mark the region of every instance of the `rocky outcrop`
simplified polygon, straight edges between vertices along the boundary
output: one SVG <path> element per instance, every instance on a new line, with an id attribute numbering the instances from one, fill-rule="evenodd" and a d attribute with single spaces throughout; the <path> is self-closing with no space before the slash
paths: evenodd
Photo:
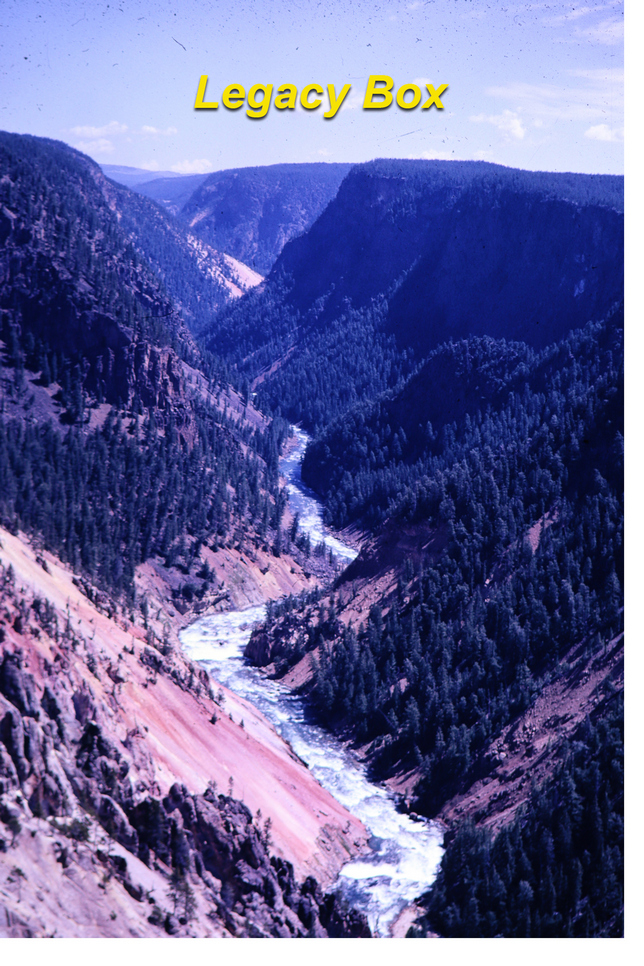
<path id="1" fill-rule="evenodd" d="M 346 908 L 334 895 L 324 894 L 312 876 L 299 885 L 295 879 L 292 865 L 269 852 L 270 831 L 265 827 L 262 831 L 248 808 L 241 802 L 210 789 L 203 795 L 190 795 L 184 785 L 175 784 L 161 802 L 147 799 L 134 809 L 131 817 L 139 832 L 139 855 L 148 863 L 153 852 L 175 868 L 192 871 L 206 880 L 220 883 L 217 909 L 228 929 L 235 934 L 238 928 L 237 917 L 245 919 L 245 929 L 249 935 L 299 936 L 370 936 L 364 916 Z"/>
<path id="2" fill-rule="evenodd" d="M 244 803 L 209 788 L 204 795 L 191 795 L 185 786 L 175 783 L 164 798 L 147 795 L 139 799 L 128 779 L 129 766 L 119 749 L 94 719 L 86 722 L 78 741 L 62 742 L 58 727 L 59 707 L 49 690 L 48 713 L 38 697 L 32 675 L 25 669 L 19 653 L 5 653 L 0 668 L 0 819 L 8 832 L 20 830 L 22 817 L 72 817 L 82 838 L 83 815 L 101 826 L 113 840 L 148 866 L 166 869 L 178 897 L 174 908 L 184 900 L 184 917 L 167 914 L 162 919 L 166 932 L 174 933 L 191 919 L 188 882 L 196 882 L 207 893 L 226 930 L 233 935 L 270 936 L 370 936 L 365 917 L 345 907 L 335 896 L 324 893 L 313 876 L 298 884 L 291 864 L 270 853 L 270 823 L 262 828 Z M 110 857 L 98 849 L 97 860 L 109 864 L 127 892 L 136 899 L 143 892 L 129 877 L 127 858 Z M 20 809 L 10 805 L 15 791 L 29 796 Z M 69 852 L 61 850 L 59 860 L 65 868 L 72 861 Z M 63 768 L 63 781 L 59 769 L 48 764 L 53 757 Z M 76 702 L 76 710 L 84 717 L 83 702 Z M 1 850 L 9 851 L 8 841 L 3 836 Z"/>
<path id="3" fill-rule="evenodd" d="M 252 633 L 245 650 L 245 656 L 254 666 L 261 667 L 266 667 L 273 661 L 273 648 L 275 643 L 269 636 L 264 626 L 262 626 Z"/>
<path id="4" fill-rule="evenodd" d="M 47 571 L 17 538 L 2 532 L 0 580 L 0 935 L 107 935 L 368 936 L 366 919 L 343 905 L 302 869 L 318 868 L 328 884 L 331 870 L 360 850 L 359 824 L 315 784 L 309 773 L 247 708 L 245 725 L 224 714 L 212 698 L 208 676 L 166 646 L 161 653 L 118 626 L 116 620 L 98 612 L 74 582 L 48 554 Z M 247 803 L 234 798 L 232 771 L 227 794 L 218 794 L 214 778 L 225 765 L 216 761 L 216 749 L 230 746 L 237 765 L 235 775 Z M 272 785 L 269 819 L 263 819 L 251 781 Z M 323 823 L 330 831 L 330 852 L 315 859 L 315 840 Z M 43 581 L 51 597 L 26 595 L 22 577 Z M 187 725 L 193 747 L 181 745 L 183 727 Z M 6 564 L 7 547 L 19 573 Z M 87 625 L 94 628 L 94 638 L 83 633 Z M 60 913 L 62 897 L 70 915 Z M 310 839 L 303 852 L 305 829 Z M 246 772 L 243 755 L 250 757 Z"/>

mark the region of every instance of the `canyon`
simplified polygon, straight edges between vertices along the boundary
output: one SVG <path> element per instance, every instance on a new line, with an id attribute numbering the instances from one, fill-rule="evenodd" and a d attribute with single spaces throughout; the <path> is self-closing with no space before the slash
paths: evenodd
<path id="1" fill-rule="evenodd" d="M 282 165 L 225 172 L 130 190 L 62 142 L 4 133 L 0 135 L 0 848 L 0 929 L 10 936 L 616 936 L 623 930 L 623 180 L 615 177 L 519 171 L 485 163 L 383 160 L 360 165 Z"/>

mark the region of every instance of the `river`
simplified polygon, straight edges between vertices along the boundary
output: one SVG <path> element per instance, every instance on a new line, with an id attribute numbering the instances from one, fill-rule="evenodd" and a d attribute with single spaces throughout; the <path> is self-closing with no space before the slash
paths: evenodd
<path id="1" fill-rule="evenodd" d="M 366 913 L 373 934 L 388 937 L 393 924 L 403 909 L 429 888 L 435 877 L 442 853 L 442 832 L 433 823 L 414 820 L 397 811 L 394 797 L 385 787 L 368 781 L 363 764 L 346 748 L 325 730 L 308 722 L 302 701 L 284 686 L 245 662 L 244 651 L 254 626 L 265 619 L 266 607 L 262 605 L 243 610 L 203 617 L 180 633 L 181 643 L 188 656 L 206 668 L 215 680 L 250 702 L 264 714 L 301 759 L 306 762 L 315 778 L 344 806 L 364 823 L 371 835 L 371 854 L 344 865 L 335 886 L 349 902 Z M 321 505 L 313 493 L 301 482 L 300 467 L 309 437 L 301 429 L 295 428 L 296 445 L 280 463 L 281 474 L 286 478 L 292 512 L 299 514 L 300 531 L 309 533 L 312 547 L 324 541 L 338 560 L 349 563 L 358 553 L 327 532 L 322 521 Z"/>

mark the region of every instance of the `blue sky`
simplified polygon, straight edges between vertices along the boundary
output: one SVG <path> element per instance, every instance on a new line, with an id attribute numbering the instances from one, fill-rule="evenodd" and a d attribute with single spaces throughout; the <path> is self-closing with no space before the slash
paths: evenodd
<path id="1" fill-rule="evenodd" d="M 377 157 L 481 159 L 528 169 L 623 173 L 623 2 L 496 3 L 483 0 L 392 0 L 386 3 L 280 0 L 270 3 L 185 1 L 178 3 L 126 0 L 97 3 L 57 0 L 4 0 L 0 12 L 0 128 L 65 140 L 102 162 L 189 173 L 287 161 L 362 161 Z M 337 117 L 325 121 L 320 110 L 271 111 L 260 121 L 249 120 L 243 110 L 230 112 L 221 106 L 221 91 L 228 84 L 291 84 L 353 85 Z M 450 85 L 443 98 L 444 109 L 364 111 L 361 106 L 369 74 L 391 75 L 396 86 L 412 82 Z M 193 110 L 200 74 L 209 75 L 207 98 L 220 101 L 218 111 Z"/>

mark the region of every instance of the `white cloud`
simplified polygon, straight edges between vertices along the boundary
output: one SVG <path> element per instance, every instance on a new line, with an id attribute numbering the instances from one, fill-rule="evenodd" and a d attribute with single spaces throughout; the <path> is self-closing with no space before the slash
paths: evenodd
<path id="1" fill-rule="evenodd" d="M 113 121 L 100 127 L 90 126 L 78 126 L 71 128 L 71 133 L 79 137 L 92 138 L 102 138 L 122 134 L 128 131 L 127 125 L 118 123 L 117 121 Z"/>
<path id="2" fill-rule="evenodd" d="M 101 126 L 87 125 L 77 125 L 66 132 L 73 135 L 81 140 L 71 142 L 74 147 L 93 156 L 100 156 L 113 155 L 117 147 L 121 148 L 126 144 L 147 141 L 151 138 L 174 136 L 178 133 L 177 128 L 170 126 L 164 129 L 157 128 L 151 125 L 144 125 L 140 128 L 130 129 L 127 124 L 114 120 Z M 182 162 L 186 164 L 208 165 L 207 170 L 211 170 L 210 162 L 202 161 Z M 158 170 L 159 166 L 156 161 L 152 161 L 144 166 L 149 170 Z"/>
<path id="3" fill-rule="evenodd" d="M 586 72 L 575 72 L 575 76 L 583 77 L 588 83 L 578 86 L 537 85 L 524 82 L 514 82 L 503 86 L 486 88 L 486 96 L 511 101 L 513 106 L 526 121 L 538 117 L 545 118 L 589 121 L 609 113 L 614 117 L 621 108 L 622 98 L 622 90 L 618 72 L 609 74 L 601 71 L 588 71 Z"/>
<path id="4" fill-rule="evenodd" d="M 615 45 L 623 43 L 624 33 L 624 27 L 623 20 L 613 20 L 607 19 L 595 25 L 588 27 L 583 30 L 579 31 L 580 35 L 590 40 L 600 44 L 609 45 Z"/>
<path id="5" fill-rule="evenodd" d="M 488 123 L 494 125 L 500 131 L 502 135 L 508 139 L 512 138 L 521 139 L 525 136 L 525 129 L 520 118 L 517 113 L 506 109 L 502 114 L 496 115 L 488 115 L 482 114 L 470 117 L 470 120 L 479 123 Z"/>
<path id="6" fill-rule="evenodd" d="M 623 128 L 611 128 L 605 124 L 600 124 L 591 127 L 584 132 L 584 136 L 590 139 L 607 142 L 621 142 L 624 138 L 624 133 Z"/>
<path id="7" fill-rule="evenodd" d="M 555 16 L 551 16 L 544 18 L 544 22 L 554 26 L 561 25 L 576 20 L 589 14 L 595 12 L 599 9 L 605 9 L 609 5 L 605 5 L 598 7 L 578 6 L 574 7 L 567 13 Z"/>
<path id="8" fill-rule="evenodd" d="M 621 88 L 624 82 L 624 72 L 623 68 L 617 67 L 611 68 L 579 69 L 571 69 L 567 72 L 570 76 L 579 77 L 598 83 L 604 87 L 608 85 L 614 85 Z"/>
<path id="9" fill-rule="evenodd" d="M 342 104 L 341 111 L 362 109 L 364 101 L 365 94 L 364 90 L 356 90 L 353 87 Z"/>
<path id="10" fill-rule="evenodd" d="M 92 156 L 111 154 L 114 152 L 114 146 L 111 141 L 105 138 L 88 141 L 81 141 L 72 145 L 77 149 Z"/>
<path id="11" fill-rule="evenodd" d="M 622 9 L 623 5 L 622 0 L 611 0 L 611 2 L 589 6 L 575 5 L 564 14 L 544 17 L 543 22 L 555 27 L 561 26 L 565 27 L 574 23 L 572 32 L 568 31 L 566 35 L 559 38 L 559 42 L 576 43 L 581 39 L 610 46 L 622 43 L 624 31 L 623 18 L 615 15 L 616 11 Z M 582 25 L 582 18 L 595 17 L 605 10 L 604 19 L 594 23 Z"/>
<path id="12" fill-rule="evenodd" d="M 412 83 L 416 84 L 420 89 L 422 94 L 424 95 L 426 91 L 426 86 L 430 84 L 437 86 L 433 80 L 427 77 L 419 77 L 414 79 Z"/>
<path id="13" fill-rule="evenodd" d="M 422 152 L 419 154 L 408 155 L 406 159 L 413 160 L 457 160 L 453 151 L 452 152 L 440 150 L 428 150 Z"/>
<path id="14" fill-rule="evenodd" d="M 174 127 L 169 127 L 164 130 L 148 125 L 143 125 L 141 130 L 143 134 L 150 135 L 155 135 L 168 136 L 173 135 L 178 133 L 178 130 Z"/>
<path id="15" fill-rule="evenodd" d="M 187 160 L 178 163 L 170 167 L 171 171 L 183 174 L 204 174 L 213 171 L 213 163 L 207 159 L 196 159 L 191 161 Z"/>

